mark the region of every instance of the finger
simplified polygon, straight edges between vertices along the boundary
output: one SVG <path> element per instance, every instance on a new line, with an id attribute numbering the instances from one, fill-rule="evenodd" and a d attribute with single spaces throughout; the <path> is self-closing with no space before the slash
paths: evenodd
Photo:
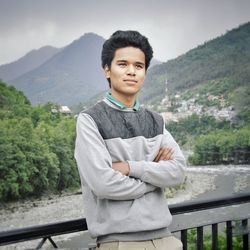
<path id="1" fill-rule="evenodd" d="M 161 154 L 159 155 L 158 160 L 158 161 L 163 160 L 164 160 L 166 152 L 166 148 L 162 148 Z"/>
<path id="2" fill-rule="evenodd" d="M 173 156 L 174 151 L 173 150 L 171 147 L 166 153 L 165 158 L 166 160 L 170 160 Z"/>
<path id="3" fill-rule="evenodd" d="M 161 148 L 158 153 L 154 161 L 157 162 L 158 162 L 160 158 L 164 151 L 164 150 L 165 149 Z"/>
<path id="4" fill-rule="evenodd" d="M 173 149 L 171 148 L 165 148 L 165 149 L 162 155 L 161 156 L 160 160 L 170 160 L 172 158 L 173 154 Z"/>
<path id="5" fill-rule="evenodd" d="M 155 159 L 153 160 L 156 162 L 158 162 L 160 157 L 163 152 L 163 149 L 161 148 L 158 153 Z"/>

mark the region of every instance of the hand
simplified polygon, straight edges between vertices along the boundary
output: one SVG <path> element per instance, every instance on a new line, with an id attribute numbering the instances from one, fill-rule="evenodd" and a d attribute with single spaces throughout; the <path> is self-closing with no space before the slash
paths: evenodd
<path id="1" fill-rule="evenodd" d="M 122 174 L 128 176 L 129 174 L 130 168 L 128 163 L 126 162 L 115 162 L 117 163 L 112 163 L 112 168 L 113 170 L 121 172 Z"/>
<path id="2" fill-rule="evenodd" d="M 169 148 L 161 148 L 156 157 L 154 160 L 154 162 L 158 162 L 162 160 L 172 160 L 173 158 L 173 154 L 174 152 L 172 148 L 168 147 Z"/>

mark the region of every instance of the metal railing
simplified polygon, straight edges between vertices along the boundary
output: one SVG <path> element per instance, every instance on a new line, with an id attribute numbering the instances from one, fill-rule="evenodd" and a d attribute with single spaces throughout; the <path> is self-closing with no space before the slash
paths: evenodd
<path id="1" fill-rule="evenodd" d="M 82 219 L 78 219 L 67 221 L 23 228 L 0 232 L 0 246 L 20 242 L 37 239 L 41 239 L 41 240 L 36 249 L 40 249 L 47 239 L 50 241 L 54 248 L 58 247 L 51 237 L 59 235 L 88 230 L 86 220 L 85 218 Z M 194 212 L 233 205 L 237 204 L 248 203 L 250 202 L 250 193 L 244 193 L 228 197 L 206 200 L 193 201 L 171 205 L 169 207 L 172 215 Z M 233 234 L 232 220 L 226 221 L 226 235 L 227 249 L 232 250 L 232 242 L 233 236 L 242 235 L 243 249 L 249 249 L 249 239 L 248 218 L 241 219 L 241 232 L 237 234 Z M 212 250 L 218 249 L 218 224 L 223 222 L 218 220 L 218 222 L 211 224 L 212 232 Z M 204 244 L 203 240 L 204 236 L 203 227 L 209 225 L 199 225 L 196 227 L 197 237 L 197 249 L 202 250 Z M 173 232 L 180 232 L 184 250 L 188 249 L 188 230 L 192 228 L 182 228 Z"/>

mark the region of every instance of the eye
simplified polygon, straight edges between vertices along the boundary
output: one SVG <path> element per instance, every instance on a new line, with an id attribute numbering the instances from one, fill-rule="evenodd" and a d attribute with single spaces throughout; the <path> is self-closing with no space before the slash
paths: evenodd
<path id="1" fill-rule="evenodd" d="M 120 66 L 121 67 L 126 67 L 126 63 L 121 62 L 117 64 Z"/>
<path id="2" fill-rule="evenodd" d="M 143 66 L 141 64 L 137 64 L 136 66 L 135 64 L 136 69 L 143 69 Z"/>

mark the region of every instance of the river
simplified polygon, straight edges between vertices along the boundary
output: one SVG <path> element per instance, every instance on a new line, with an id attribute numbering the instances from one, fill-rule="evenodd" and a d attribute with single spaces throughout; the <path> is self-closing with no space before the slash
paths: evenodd
<path id="1" fill-rule="evenodd" d="M 59 196 L 50 195 L 46 195 L 39 199 L 20 202 L 14 202 L 6 204 L 1 204 L 0 209 L 0 231 L 6 230 L 34 225 L 43 224 L 59 221 L 69 220 L 84 217 L 84 212 L 82 206 L 83 201 L 81 194 L 70 194 L 66 193 Z M 250 192 L 250 165 L 230 165 L 226 166 L 221 165 L 217 166 L 188 166 L 187 171 L 187 182 L 186 189 L 178 192 L 175 198 L 168 199 L 170 204 L 177 203 L 189 200 L 194 200 L 221 197 L 230 196 L 228 195 L 244 192 Z M 175 230 L 184 226 L 194 226 L 198 224 L 209 224 L 215 221 L 221 221 L 234 218 L 239 219 L 245 217 L 250 217 L 250 203 L 233 206 L 201 212 L 184 214 L 173 217 L 173 222 L 171 226 L 171 230 Z M 89 243 L 94 242 L 89 236 L 87 232 L 80 232 L 78 233 L 53 237 L 55 241 L 60 247 L 67 248 L 80 248 L 87 247 Z M 22 249 L 33 248 L 37 245 L 39 241 L 32 241 L 1 247 L 0 249 Z M 45 243 L 44 249 L 50 249 L 49 243 Z"/>

